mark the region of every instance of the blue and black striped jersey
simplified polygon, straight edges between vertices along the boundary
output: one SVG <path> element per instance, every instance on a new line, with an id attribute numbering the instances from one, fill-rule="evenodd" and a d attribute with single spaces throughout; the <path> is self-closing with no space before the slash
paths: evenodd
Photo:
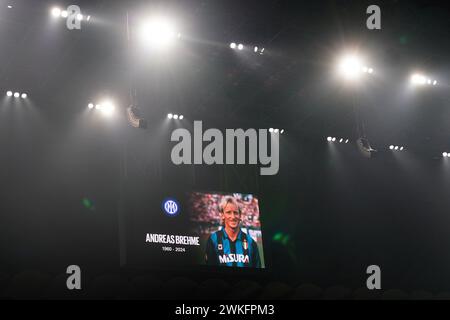
<path id="1" fill-rule="evenodd" d="M 205 257 L 207 265 L 212 265 L 234 267 L 246 267 L 261 268 L 261 262 L 257 244 L 256 243 L 251 236 L 241 230 L 240 231 L 235 241 L 231 241 L 224 228 L 210 235 L 206 245 L 206 252 Z"/>

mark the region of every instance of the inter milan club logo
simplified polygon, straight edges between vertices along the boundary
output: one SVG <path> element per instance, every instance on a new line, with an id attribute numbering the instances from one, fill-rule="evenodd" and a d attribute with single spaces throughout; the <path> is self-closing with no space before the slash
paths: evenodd
<path id="1" fill-rule="evenodd" d="M 170 198 L 163 200 L 163 209 L 166 214 L 170 216 L 174 216 L 178 214 L 180 210 L 180 207 L 178 203 L 175 199 Z"/>

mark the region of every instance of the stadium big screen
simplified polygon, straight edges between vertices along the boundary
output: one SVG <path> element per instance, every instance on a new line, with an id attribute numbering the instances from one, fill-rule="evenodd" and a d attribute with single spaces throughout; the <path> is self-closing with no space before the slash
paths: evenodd
<path id="1" fill-rule="evenodd" d="M 155 267 L 170 268 L 186 267 L 196 269 L 212 270 L 239 269 L 262 269 L 266 267 L 264 256 L 262 231 L 258 198 L 252 194 L 209 192 L 200 192 L 194 191 L 171 195 L 167 195 L 161 192 L 157 197 L 153 197 L 148 206 L 138 206 L 133 211 L 132 219 L 127 220 L 126 255 L 127 265 L 142 268 L 151 268 Z"/>

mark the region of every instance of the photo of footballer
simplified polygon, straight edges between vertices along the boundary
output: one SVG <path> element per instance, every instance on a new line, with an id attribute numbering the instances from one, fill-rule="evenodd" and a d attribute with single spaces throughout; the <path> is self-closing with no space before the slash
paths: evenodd
<path id="1" fill-rule="evenodd" d="M 192 193 L 190 197 L 191 217 L 196 232 L 201 235 L 202 249 L 202 263 L 211 266 L 227 267 L 250 268 L 264 268 L 264 261 L 261 226 L 259 216 L 259 212 L 258 199 L 252 195 L 245 194 L 218 194 Z"/>

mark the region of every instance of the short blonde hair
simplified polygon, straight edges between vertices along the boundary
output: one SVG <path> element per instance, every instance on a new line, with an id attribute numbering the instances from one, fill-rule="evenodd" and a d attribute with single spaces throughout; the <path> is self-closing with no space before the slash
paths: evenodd
<path id="1" fill-rule="evenodd" d="M 240 215 L 241 213 L 241 207 L 237 200 L 234 197 L 230 196 L 226 196 L 224 197 L 223 197 L 219 205 L 219 212 L 223 214 L 224 212 L 224 210 L 227 204 L 231 203 L 235 205 L 238 209 Z"/>

